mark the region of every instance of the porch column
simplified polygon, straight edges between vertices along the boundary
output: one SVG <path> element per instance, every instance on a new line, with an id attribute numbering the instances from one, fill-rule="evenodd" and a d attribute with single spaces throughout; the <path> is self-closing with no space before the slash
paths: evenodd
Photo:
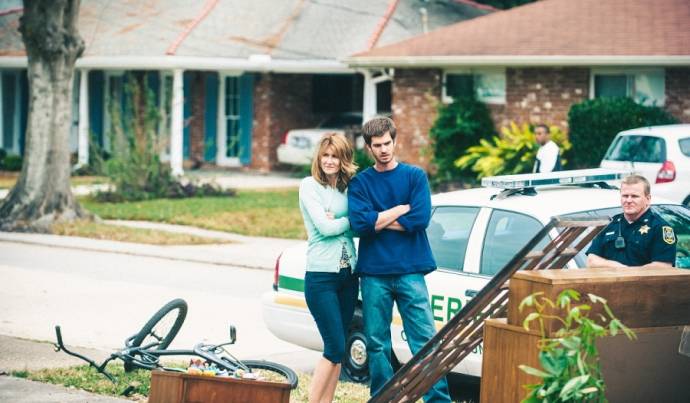
<path id="1" fill-rule="evenodd" d="M 80 72 L 79 112 L 78 135 L 78 160 L 77 167 L 80 167 L 88 165 L 89 157 L 89 108 L 88 85 L 88 75 L 89 71 L 83 68 Z"/>
<path id="2" fill-rule="evenodd" d="M 376 115 L 377 111 L 377 92 L 376 83 L 374 80 L 372 72 L 369 70 L 363 70 L 362 73 L 364 77 L 363 100 L 363 123 L 367 121 L 371 118 Z"/>
<path id="3" fill-rule="evenodd" d="M 171 112 L 172 116 L 170 146 L 170 162 L 173 175 L 180 176 L 183 174 L 183 90 L 183 69 L 174 70 L 173 81 L 172 105 Z"/>

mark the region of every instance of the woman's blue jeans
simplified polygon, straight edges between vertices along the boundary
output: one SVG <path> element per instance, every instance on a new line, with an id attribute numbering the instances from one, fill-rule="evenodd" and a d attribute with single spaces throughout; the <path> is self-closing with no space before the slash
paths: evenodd
<path id="1" fill-rule="evenodd" d="M 435 335 L 435 326 L 429 302 L 428 293 L 423 273 L 386 276 L 361 276 L 362 306 L 365 334 L 367 338 L 367 349 L 371 381 L 370 392 L 373 397 L 393 375 L 393 371 L 391 363 L 391 338 L 390 327 L 392 320 L 393 303 L 396 302 L 401 316 L 405 333 L 410 350 L 415 354 Z M 447 382 L 444 377 L 431 388 L 424 397 L 424 402 L 450 402 Z"/>
<path id="2" fill-rule="evenodd" d="M 358 296 L 358 277 L 351 273 L 351 268 L 344 268 L 336 273 L 307 271 L 305 277 L 305 298 L 309 309 L 316 323 L 324 344 L 323 356 L 334 364 L 341 363 L 346 353 L 345 348 L 347 334 L 354 312 Z"/>

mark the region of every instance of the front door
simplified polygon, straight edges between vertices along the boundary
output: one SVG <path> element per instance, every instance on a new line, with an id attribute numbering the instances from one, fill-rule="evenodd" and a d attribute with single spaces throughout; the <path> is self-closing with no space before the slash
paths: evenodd
<path id="1" fill-rule="evenodd" d="M 242 75 L 236 74 L 222 74 L 220 82 L 218 100 L 218 124 L 216 161 L 218 165 L 227 166 L 235 166 L 246 165 L 250 163 L 251 143 L 252 105 L 252 97 L 253 85 L 251 75 L 247 74 Z"/>

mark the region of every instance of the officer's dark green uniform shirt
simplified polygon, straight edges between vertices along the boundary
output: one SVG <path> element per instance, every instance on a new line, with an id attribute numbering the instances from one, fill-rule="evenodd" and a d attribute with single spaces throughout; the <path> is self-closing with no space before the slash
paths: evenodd
<path id="1" fill-rule="evenodd" d="M 610 224 L 595 238 L 586 254 L 592 253 L 603 258 L 616 261 L 628 266 L 641 266 L 653 262 L 666 262 L 674 265 L 676 254 L 676 238 L 671 226 L 649 208 L 638 220 L 629 225 L 622 213 L 614 216 Z M 625 248 L 616 248 L 616 240 L 620 235 L 625 242 Z"/>

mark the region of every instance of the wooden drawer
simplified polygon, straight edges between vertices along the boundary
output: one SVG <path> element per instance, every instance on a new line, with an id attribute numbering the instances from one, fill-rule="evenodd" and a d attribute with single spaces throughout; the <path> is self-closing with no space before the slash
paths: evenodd
<path id="1" fill-rule="evenodd" d="M 526 271 L 517 272 L 511 279 L 509 287 L 508 324 L 521 326 L 524 318 L 532 309 L 525 309 L 521 314 L 518 308 L 521 301 L 527 296 L 535 292 L 543 292 L 546 297 L 555 300 L 558 294 L 565 289 L 574 289 L 582 294 L 581 302 L 590 303 L 586 296 L 588 292 L 606 299 L 614 314 L 627 326 L 633 328 L 680 326 L 690 324 L 690 270 L 674 269 L 640 269 L 632 268 L 600 269 L 590 268 L 584 269 Z M 561 326 L 556 323 L 545 323 L 549 334 Z M 594 318 L 598 311 L 594 310 L 590 316 Z M 532 329 L 539 329 L 534 321 Z"/>
<path id="2" fill-rule="evenodd" d="M 678 347 L 683 327 L 661 327 L 656 328 L 633 329 L 637 335 L 637 339 L 632 341 L 622 335 L 600 339 L 597 344 L 599 350 L 603 377 L 607 387 L 606 396 L 610 403 L 646 403 L 650 402 L 683 403 L 690 402 L 690 389 L 687 385 L 690 378 L 690 359 L 678 353 Z M 521 385 L 539 383 L 539 378 L 526 374 L 517 367 L 523 364 L 539 369 L 537 342 L 540 338 L 538 332 L 507 324 L 505 319 L 490 319 L 485 322 L 483 359 L 481 385 L 481 403 L 517 403 L 527 395 Z"/>
<path id="3" fill-rule="evenodd" d="M 283 383 L 270 382 L 219 377 L 213 377 L 161 371 L 152 371 L 151 384 L 148 403 L 245 403 L 250 402 L 265 403 L 289 403 L 290 391 L 290 385 Z"/>

